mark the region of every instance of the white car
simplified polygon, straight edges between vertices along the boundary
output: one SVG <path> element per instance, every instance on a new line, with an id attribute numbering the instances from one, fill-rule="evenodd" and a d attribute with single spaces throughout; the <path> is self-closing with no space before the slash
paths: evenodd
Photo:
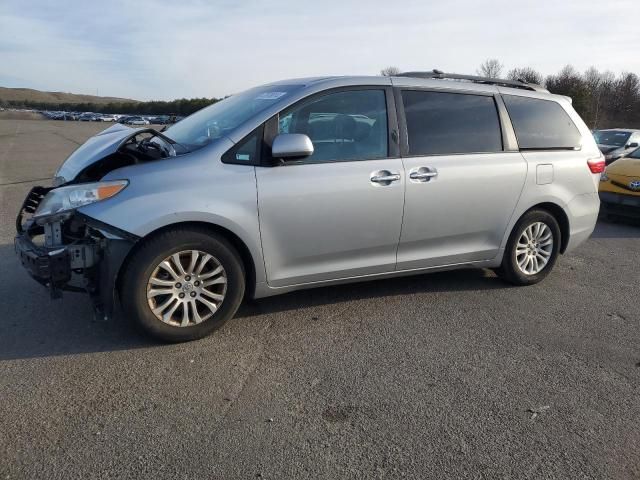
<path id="1" fill-rule="evenodd" d="M 129 119 L 124 123 L 131 125 L 149 125 L 150 123 L 149 121 L 141 117 L 133 117 Z"/>
<path id="2" fill-rule="evenodd" d="M 103 115 L 97 119 L 98 121 L 107 122 L 114 122 L 117 120 L 115 116 L 113 115 Z"/>

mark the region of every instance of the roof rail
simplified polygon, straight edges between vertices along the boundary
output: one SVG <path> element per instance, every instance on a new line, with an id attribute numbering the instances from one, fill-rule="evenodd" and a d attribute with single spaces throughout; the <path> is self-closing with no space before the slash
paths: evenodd
<path id="1" fill-rule="evenodd" d="M 509 80 L 477 76 L 446 73 L 435 69 L 429 72 L 422 72 L 418 71 L 410 72 L 406 72 L 394 75 L 400 77 L 406 77 L 432 79 L 439 79 L 465 81 L 482 84 L 502 86 L 540 92 L 549 93 L 547 89 L 539 85 L 526 82 L 520 79 L 516 80 Z"/>

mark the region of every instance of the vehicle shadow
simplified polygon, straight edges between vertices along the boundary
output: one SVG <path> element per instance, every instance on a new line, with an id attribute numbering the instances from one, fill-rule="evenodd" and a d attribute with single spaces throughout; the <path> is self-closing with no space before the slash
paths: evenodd
<path id="1" fill-rule="evenodd" d="M 251 301 L 245 301 L 236 315 L 237 318 L 246 318 L 258 315 L 271 314 L 305 308 L 311 308 L 323 305 L 336 304 L 381 297 L 391 297 L 426 293 L 476 291 L 513 288 L 488 270 L 474 269 L 469 268 L 443 272 L 426 273 L 410 276 L 375 280 L 309 289 L 292 292 L 282 295 Z"/>
<path id="2" fill-rule="evenodd" d="M 605 216 L 601 215 L 591 238 L 640 238 L 640 220 L 630 218 L 615 216 Z"/>
<path id="3" fill-rule="evenodd" d="M 113 319 L 107 321 L 95 318 L 88 298 L 85 294 L 65 293 L 63 300 L 51 300 L 46 289 L 29 277 L 15 257 L 12 245 L 1 245 L 0 250 L 0 296 L 3 300 L 0 318 L 0 361 L 159 347 L 163 345 L 139 334 L 132 324 L 118 310 Z M 259 300 L 249 300 L 244 302 L 236 316 L 241 321 L 250 321 L 252 317 L 279 313 L 292 310 L 374 298 L 438 292 L 472 291 L 511 288 L 489 271 L 468 269 L 365 282 L 304 290 Z"/>

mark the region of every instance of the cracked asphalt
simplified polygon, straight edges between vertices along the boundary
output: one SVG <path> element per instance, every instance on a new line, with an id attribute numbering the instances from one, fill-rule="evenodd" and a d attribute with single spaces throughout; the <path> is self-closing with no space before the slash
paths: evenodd
<path id="1" fill-rule="evenodd" d="M 160 345 L 138 336 L 122 315 L 109 322 L 95 320 L 86 297 L 67 293 L 62 301 L 50 301 L 46 291 L 24 273 L 13 253 L 14 216 L 33 180 L 49 177 L 69 153 L 104 124 L 0 119 L 0 479 L 136 478 L 206 479 L 405 478 L 560 478 L 619 479 L 640 478 L 640 226 L 621 223 L 599 223 L 593 237 L 573 253 L 560 258 L 554 272 L 541 284 L 525 288 L 508 287 L 488 271 L 466 270 L 303 291 L 245 304 L 234 320 L 210 338 L 188 344 Z"/>

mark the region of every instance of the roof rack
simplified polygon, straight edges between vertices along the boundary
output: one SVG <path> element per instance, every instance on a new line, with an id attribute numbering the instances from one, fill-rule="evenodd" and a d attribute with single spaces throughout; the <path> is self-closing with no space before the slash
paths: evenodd
<path id="1" fill-rule="evenodd" d="M 520 79 L 516 80 L 510 80 L 476 76 L 446 73 L 436 69 L 429 72 L 422 72 L 418 71 L 410 72 L 406 72 L 394 75 L 400 77 L 406 77 L 432 79 L 439 79 L 465 81 L 482 84 L 502 86 L 506 87 L 517 88 L 533 91 L 548 93 L 548 90 L 541 86 L 536 84 L 526 82 Z"/>

